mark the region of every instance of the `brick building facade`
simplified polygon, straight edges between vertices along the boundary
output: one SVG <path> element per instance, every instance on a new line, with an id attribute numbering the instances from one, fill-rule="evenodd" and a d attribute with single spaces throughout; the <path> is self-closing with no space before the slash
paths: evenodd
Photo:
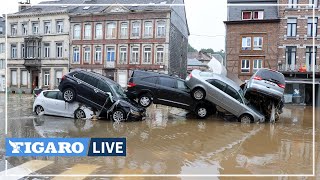
<path id="1" fill-rule="evenodd" d="M 264 68 L 277 69 L 278 39 L 278 34 L 274 32 L 278 31 L 280 21 L 278 17 L 277 4 L 276 0 L 263 1 L 255 0 L 249 2 L 253 4 L 263 4 L 268 3 L 272 6 L 238 6 L 236 5 L 243 2 L 239 0 L 229 0 L 228 3 L 232 4 L 228 8 L 228 20 L 225 22 L 226 26 L 226 51 L 227 67 L 228 71 L 238 76 L 242 80 L 248 80 L 258 68 Z"/>

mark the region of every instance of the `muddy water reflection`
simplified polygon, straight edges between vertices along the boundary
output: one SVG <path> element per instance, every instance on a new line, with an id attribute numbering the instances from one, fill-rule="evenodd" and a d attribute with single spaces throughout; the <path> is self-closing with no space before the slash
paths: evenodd
<path id="1" fill-rule="evenodd" d="M 312 108 L 308 107 L 289 106 L 285 108 L 280 121 L 275 124 L 242 124 L 222 119 L 214 116 L 205 120 L 198 120 L 188 116 L 182 111 L 172 108 L 159 106 L 148 109 L 148 117 L 146 121 L 140 122 L 130 122 L 117 124 L 106 121 L 88 121 L 46 116 L 37 117 L 31 114 L 30 98 L 17 100 L 13 98 L 9 106 L 9 129 L 11 137 L 127 137 L 127 157 L 116 158 L 108 157 L 65 158 L 53 157 L 37 158 L 55 161 L 54 165 L 45 168 L 38 172 L 42 174 L 58 174 L 76 164 L 93 164 L 101 166 L 94 174 L 134 174 L 138 173 L 151 174 L 268 174 L 312 174 Z M 9 164 L 16 166 L 33 158 L 9 158 Z M 316 157 L 319 161 L 319 152 Z"/>

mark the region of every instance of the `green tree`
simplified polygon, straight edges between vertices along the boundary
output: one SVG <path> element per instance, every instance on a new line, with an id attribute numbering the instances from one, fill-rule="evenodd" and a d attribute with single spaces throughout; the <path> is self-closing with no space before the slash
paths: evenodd
<path id="1" fill-rule="evenodd" d="M 199 50 L 206 53 L 209 53 L 214 54 L 214 50 L 210 48 L 206 49 L 202 48 L 204 49 Z"/>
<path id="2" fill-rule="evenodd" d="M 198 52 L 197 49 L 193 48 L 189 43 L 188 45 L 188 52 Z"/>

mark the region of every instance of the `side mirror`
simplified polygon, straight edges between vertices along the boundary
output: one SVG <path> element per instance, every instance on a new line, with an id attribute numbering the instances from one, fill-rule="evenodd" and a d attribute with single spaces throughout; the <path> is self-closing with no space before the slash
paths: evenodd
<path id="1" fill-rule="evenodd" d="M 110 99 L 112 103 L 113 101 L 113 97 L 111 93 L 110 92 L 106 92 L 106 94 Z"/>

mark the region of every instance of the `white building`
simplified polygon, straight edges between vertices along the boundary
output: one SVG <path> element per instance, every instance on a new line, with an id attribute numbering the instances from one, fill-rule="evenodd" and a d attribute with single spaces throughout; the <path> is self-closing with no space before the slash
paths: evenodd
<path id="1" fill-rule="evenodd" d="M 33 89 L 37 88 L 48 89 L 56 89 L 62 76 L 68 72 L 69 58 L 69 26 L 68 7 L 56 7 L 40 6 L 38 7 L 30 7 L 13 14 L 8 14 L 8 30 L 7 34 L 8 38 L 7 46 L 8 60 L 8 90 L 11 92 L 20 92 L 31 93 Z"/>
<path id="2" fill-rule="evenodd" d="M 4 92 L 5 90 L 5 67 L 6 69 L 5 60 L 5 19 L 4 17 L 0 17 L 0 92 Z"/>

